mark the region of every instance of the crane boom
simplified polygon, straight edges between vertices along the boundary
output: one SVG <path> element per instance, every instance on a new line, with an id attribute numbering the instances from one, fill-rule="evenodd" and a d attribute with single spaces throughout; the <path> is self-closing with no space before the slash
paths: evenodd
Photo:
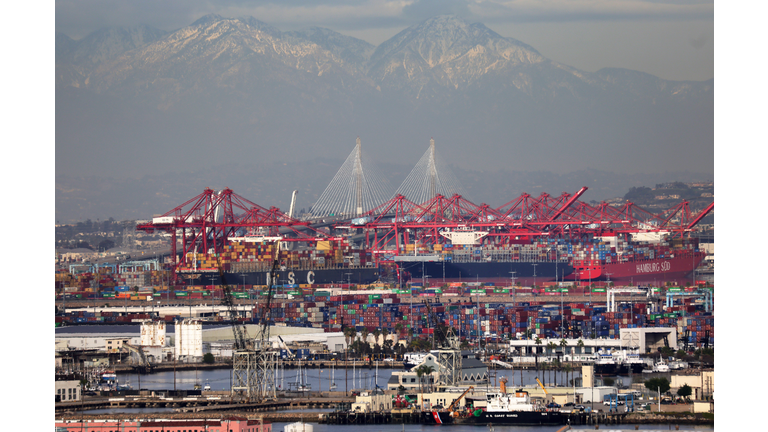
<path id="1" fill-rule="evenodd" d="M 222 263 L 220 258 L 217 258 L 218 269 L 223 293 L 223 300 L 230 316 L 231 324 L 233 330 L 234 340 L 234 350 L 242 350 L 250 348 L 252 344 L 249 339 L 245 325 L 237 319 L 237 312 L 232 293 L 228 284 L 226 284 Z"/>
<path id="2" fill-rule="evenodd" d="M 268 284 L 267 293 L 264 303 L 264 307 L 262 307 L 259 318 L 260 329 L 259 332 L 260 347 L 265 347 L 269 340 L 269 327 L 271 303 L 273 295 L 273 287 L 278 279 L 280 244 L 280 240 L 276 241 L 277 246 L 275 252 L 272 268 L 270 272 L 270 280 Z"/>
<path id="3" fill-rule="evenodd" d="M 714 209 L 714 202 L 711 202 L 705 209 L 701 211 L 699 215 L 686 226 L 686 229 L 690 229 L 697 224 L 709 213 Z"/>
<path id="4" fill-rule="evenodd" d="M 557 219 L 561 215 L 579 199 L 589 188 L 585 186 L 578 191 L 564 204 L 560 207 L 550 219 L 553 221 Z"/>
<path id="5" fill-rule="evenodd" d="M 293 352 L 290 349 L 284 341 L 280 335 L 277 336 L 282 346 L 286 351 L 288 355 L 289 358 L 293 358 L 294 356 Z"/>
<path id="6" fill-rule="evenodd" d="M 473 386 L 469 386 L 457 399 L 452 402 L 448 408 L 448 411 L 452 411 L 454 410 L 456 406 L 463 397 L 474 388 Z"/>
<path id="7" fill-rule="evenodd" d="M 146 357 L 146 356 L 141 345 L 137 346 L 134 346 L 128 343 L 123 343 L 123 346 L 129 350 L 134 352 L 138 354 L 140 358 L 141 362 L 141 366 L 145 368 L 145 370 L 150 371 L 151 369 L 151 365 Z"/>
<path id="8" fill-rule="evenodd" d="M 547 390 L 538 378 L 537 376 L 536 380 L 539 386 L 541 387 L 545 394 L 548 394 Z"/>

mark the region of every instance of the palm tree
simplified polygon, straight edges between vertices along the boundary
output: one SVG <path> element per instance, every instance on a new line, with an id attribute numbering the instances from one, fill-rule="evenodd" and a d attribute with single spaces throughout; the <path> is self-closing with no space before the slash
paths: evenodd
<path id="1" fill-rule="evenodd" d="M 541 339 L 540 339 L 537 334 L 535 337 L 535 341 L 534 341 L 536 345 L 541 345 L 542 343 Z M 536 363 L 538 364 L 539 349 L 537 347 L 536 352 L 536 357 L 537 361 Z M 538 374 L 538 371 L 537 372 Z"/>
<path id="2" fill-rule="evenodd" d="M 383 328 L 381 332 L 382 338 L 382 345 L 383 351 L 386 355 L 387 351 L 388 341 L 390 349 L 392 345 L 392 340 L 387 338 L 390 334 L 389 330 L 387 328 Z"/>
<path id="3" fill-rule="evenodd" d="M 351 344 L 351 340 L 355 337 L 356 333 L 355 329 L 351 327 L 345 327 L 343 330 L 343 334 L 347 343 L 347 346 L 348 350 Z"/>
<path id="4" fill-rule="evenodd" d="M 429 378 L 429 391 L 431 392 L 432 383 L 433 383 L 432 377 L 432 373 L 435 372 L 435 368 L 432 366 L 424 366 L 424 369 L 425 373 Z"/>
<path id="5" fill-rule="evenodd" d="M 419 392 L 420 394 L 423 393 L 422 386 L 422 376 L 424 375 L 424 371 L 423 366 L 419 366 L 416 370 L 416 372 L 419 382 Z"/>
<path id="6" fill-rule="evenodd" d="M 566 350 L 566 348 L 568 344 L 565 338 L 562 338 L 559 345 L 560 345 L 563 354 L 565 354 Z M 559 360 L 559 355 L 558 358 Z M 566 378 L 567 380 L 567 375 Z"/>
<path id="7" fill-rule="evenodd" d="M 377 327 L 372 333 L 374 337 L 374 348 L 377 346 L 379 346 L 379 337 L 381 333 L 381 332 Z"/>
<path id="8" fill-rule="evenodd" d="M 548 354 L 548 360 L 551 362 L 552 356 L 553 353 L 557 345 L 552 341 L 547 342 Z M 554 367 L 551 367 L 550 368 L 550 382 L 552 382 L 551 377 L 551 372 L 553 368 Z M 551 366 L 554 364 L 550 363 Z"/>
<path id="9" fill-rule="evenodd" d="M 571 384 L 572 380 L 573 380 L 572 373 L 573 369 L 569 363 L 566 363 L 563 368 L 566 374 L 566 384 Z M 571 373 L 571 380 L 568 379 L 569 373 Z"/>
<path id="10" fill-rule="evenodd" d="M 417 377 L 419 378 L 420 388 L 422 388 L 423 378 L 424 375 L 431 377 L 431 375 L 435 370 L 433 366 L 423 365 L 422 365 L 417 368 L 416 373 L 417 371 Z M 430 384 L 430 391 L 431 389 L 431 382 Z"/>

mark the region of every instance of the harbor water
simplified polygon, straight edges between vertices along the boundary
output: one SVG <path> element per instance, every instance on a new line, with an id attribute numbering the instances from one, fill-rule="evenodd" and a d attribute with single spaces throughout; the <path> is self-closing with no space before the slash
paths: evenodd
<path id="1" fill-rule="evenodd" d="M 276 375 L 278 390 L 293 390 L 300 384 L 307 384 L 311 391 L 328 391 L 332 384 L 336 385 L 335 391 L 372 390 L 377 386 L 386 389 L 387 383 L 395 369 L 370 367 L 365 366 L 347 369 L 317 368 L 287 369 L 279 368 Z M 193 390 L 196 384 L 202 386 L 209 385 L 211 390 L 217 391 L 228 390 L 232 382 L 232 369 L 216 369 L 215 370 L 183 371 L 165 371 L 143 375 L 136 373 L 117 373 L 119 385 L 128 384 L 134 389 L 159 390 Z M 577 382 L 581 379 L 579 371 L 567 373 L 563 371 L 545 370 L 497 369 L 491 371 L 489 387 L 497 387 L 502 377 L 508 378 L 507 387 L 524 386 L 535 386 L 537 377 L 547 386 L 572 386 L 575 378 Z M 633 380 L 644 380 L 651 377 L 635 373 L 634 377 L 626 376 L 611 377 L 618 386 L 630 386 Z"/>
<path id="2" fill-rule="evenodd" d="M 492 429 L 485 425 L 452 425 L 448 426 L 432 425 L 416 425 L 412 424 L 400 425 L 330 425 L 313 423 L 313 432 L 353 432 L 363 430 L 367 432 L 420 432 L 425 431 L 436 432 L 442 428 L 447 432 L 482 432 L 491 430 L 495 432 L 555 432 L 564 426 L 520 426 L 494 425 Z M 661 431 L 676 430 L 676 425 L 680 430 L 699 431 L 712 431 L 715 427 L 709 426 L 663 424 L 665 425 L 638 425 L 638 430 L 649 431 Z M 603 432 L 618 431 L 630 431 L 635 430 L 635 425 L 601 425 L 599 431 Z M 283 432 L 286 423 L 272 423 L 272 432 Z M 585 426 L 573 426 L 571 430 L 588 430 L 595 431 L 595 426 Z"/>

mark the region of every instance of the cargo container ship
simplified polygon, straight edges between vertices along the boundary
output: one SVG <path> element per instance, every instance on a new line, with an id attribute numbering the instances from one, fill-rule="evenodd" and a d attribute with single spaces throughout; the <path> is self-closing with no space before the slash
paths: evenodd
<path id="1" fill-rule="evenodd" d="M 406 279 L 417 280 L 429 279 L 437 283 L 448 282 L 476 282 L 493 283 L 499 285 L 508 285 L 513 280 L 520 283 L 543 282 L 557 279 L 562 280 L 573 273 L 574 269 L 566 260 L 559 261 L 468 261 L 443 260 L 437 261 L 411 262 L 400 264 L 406 275 Z"/>
<path id="2" fill-rule="evenodd" d="M 681 282 L 692 274 L 694 270 L 700 266 L 706 257 L 706 253 L 698 250 L 698 246 L 695 242 L 677 243 L 673 246 L 662 244 L 649 244 L 637 245 L 631 249 L 616 253 L 598 252 L 585 257 L 573 258 L 572 265 L 575 271 L 566 279 L 584 281 L 602 281 L 609 280 L 619 282 L 651 282 L 674 281 Z"/>
<path id="3" fill-rule="evenodd" d="M 645 243 L 614 236 L 570 239 L 562 238 L 539 238 L 525 244 L 498 245 L 407 244 L 398 251 L 378 251 L 351 246 L 344 240 L 316 242 L 313 246 L 280 251 L 274 242 L 230 242 L 216 252 L 211 249 L 206 253 L 195 251 L 180 256 L 175 275 L 168 269 L 131 268 L 117 272 L 116 266 L 101 268 L 97 272 L 57 271 L 55 288 L 63 294 L 84 296 L 89 293 L 110 294 L 119 299 L 146 296 L 169 290 L 209 291 L 222 284 L 219 274 L 219 265 L 224 270 L 226 283 L 246 289 L 272 284 L 300 288 L 323 288 L 342 285 L 399 284 L 401 290 L 408 284 L 430 288 L 479 284 L 501 287 L 516 285 L 520 288 L 551 286 L 555 280 L 569 282 L 573 285 L 586 286 L 593 282 L 644 283 L 660 284 L 670 282 L 686 283 L 690 274 L 704 261 L 705 253 L 699 250 L 696 240 L 661 239 L 655 243 Z M 279 264 L 277 280 L 270 284 L 269 276 L 276 258 Z"/>
<path id="4" fill-rule="evenodd" d="M 372 262 L 370 253 L 363 249 L 357 249 L 351 246 L 345 241 L 318 241 L 314 248 L 294 249 L 281 249 L 273 242 L 259 242 L 246 240 L 233 241 L 223 247 L 219 254 L 212 251 L 206 253 L 188 252 L 177 269 L 183 278 L 188 280 L 188 285 L 222 285 L 219 273 L 219 265 L 225 273 L 225 283 L 233 285 L 322 285 L 347 283 L 352 284 L 370 284 L 389 276 L 386 271 Z M 271 281 L 271 270 L 275 259 L 280 263 L 276 281 Z"/>
<path id="5" fill-rule="evenodd" d="M 275 285 L 306 285 L 355 284 L 367 285 L 379 281 L 382 275 L 379 267 L 370 266 L 364 267 L 316 268 L 303 269 L 286 267 L 284 266 L 278 271 Z M 266 285 L 271 284 L 269 270 L 251 271 L 230 270 L 225 271 L 225 283 L 232 285 Z M 218 269 L 206 269 L 204 270 L 182 270 L 183 277 L 188 280 L 190 285 L 208 285 L 217 286 L 222 284 Z"/>

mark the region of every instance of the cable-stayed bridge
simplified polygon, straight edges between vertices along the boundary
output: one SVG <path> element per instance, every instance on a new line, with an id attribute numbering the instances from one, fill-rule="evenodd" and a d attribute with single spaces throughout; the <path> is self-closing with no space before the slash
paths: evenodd
<path id="1" fill-rule="evenodd" d="M 485 233 L 484 241 L 500 244 L 541 236 L 611 235 L 653 231 L 672 233 L 680 237 L 692 231 L 697 223 L 714 209 L 714 202 L 704 209 L 693 211 L 686 200 L 659 214 L 652 213 L 630 202 L 618 206 L 605 203 L 593 206 L 579 200 L 588 188 L 584 187 L 574 194 L 566 193 L 556 197 L 543 192 L 538 198 L 525 194 L 495 209 L 484 203 L 477 205 L 463 197 L 462 187 L 438 155 L 433 139 L 425 153 L 394 194 L 388 194 L 389 184 L 363 157 L 361 141 L 358 137 L 356 145 L 331 182 L 310 211 L 311 220 L 298 220 L 274 207 L 262 207 L 236 194 L 228 188 L 218 192 L 207 189 L 200 195 L 153 219 L 151 223 L 137 224 L 137 230 L 149 232 L 164 231 L 171 235 L 172 255 L 176 255 L 177 235 L 181 244 L 181 257 L 196 250 L 220 253 L 229 241 L 236 238 L 264 242 L 274 241 L 304 243 L 346 239 L 362 243 L 367 249 L 376 251 L 399 250 L 401 244 L 416 241 L 424 243 L 445 242 L 448 233 L 470 236 Z"/>
<path id="2" fill-rule="evenodd" d="M 343 164 L 324 191 L 310 210 L 310 218 L 314 219 L 326 217 L 347 218 L 358 217 L 364 213 L 384 203 L 388 198 L 388 182 L 378 174 L 367 160 L 363 158 L 361 141 L 359 136 L 356 141 L 356 145 Z"/>
<path id="3" fill-rule="evenodd" d="M 445 196 L 464 195 L 462 187 L 447 165 L 435 150 L 435 140 L 431 139 L 427 150 L 394 194 L 388 194 L 389 184 L 363 156 L 361 140 L 358 136 L 355 147 L 310 211 L 310 219 L 331 217 L 337 219 L 358 218 L 397 196 L 402 196 L 414 203 L 424 203 L 440 195 Z"/>

